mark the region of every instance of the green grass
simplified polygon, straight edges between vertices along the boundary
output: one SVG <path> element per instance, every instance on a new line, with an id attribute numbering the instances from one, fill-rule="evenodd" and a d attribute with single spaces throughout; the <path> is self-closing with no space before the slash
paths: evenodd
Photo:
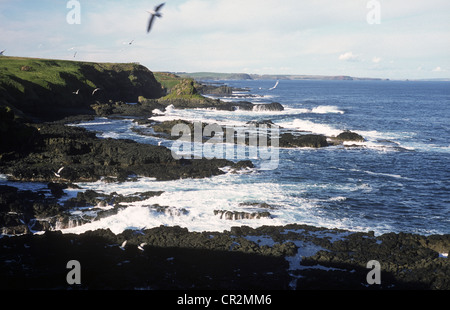
<path id="1" fill-rule="evenodd" d="M 124 71 L 131 71 L 138 65 L 133 63 L 125 64 L 103 63 L 95 63 L 61 60 L 41 59 L 14 57 L 5 57 L 0 57 L 0 85 L 4 84 L 13 86 L 20 91 L 24 92 L 25 87 L 16 81 L 19 79 L 38 85 L 48 90 L 52 90 L 52 86 L 68 87 L 67 77 L 70 76 L 72 84 L 83 84 L 91 88 L 95 88 L 98 86 L 93 82 L 85 78 L 85 76 L 81 71 L 82 66 L 88 66 L 98 72 L 102 73 L 106 71 L 113 71 L 117 72 Z M 74 83 L 75 80 L 79 83 Z"/>
<path id="2" fill-rule="evenodd" d="M 176 75 L 170 73 L 162 72 L 154 72 L 154 75 L 157 81 L 165 88 L 167 92 L 169 92 L 183 80 L 183 78 L 181 78 Z"/>
<path id="3" fill-rule="evenodd" d="M 66 80 L 62 78 L 60 73 L 63 72 L 70 74 L 82 80 L 82 74 L 79 72 L 80 64 L 75 62 L 58 60 L 49 60 L 33 59 L 13 57 L 0 57 L 0 83 L 4 82 L 9 84 L 16 85 L 23 93 L 24 89 L 13 81 L 19 79 L 33 83 L 43 87 L 48 90 L 51 85 L 67 86 Z"/>
<path id="4" fill-rule="evenodd" d="M 197 99 L 201 100 L 205 98 L 198 93 L 196 88 L 197 82 L 191 78 L 183 78 L 171 73 L 161 72 L 155 72 L 154 75 L 157 81 L 166 89 L 167 95 L 163 99 L 169 100 L 176 99 L 181 99 L 186 100 Z"/>

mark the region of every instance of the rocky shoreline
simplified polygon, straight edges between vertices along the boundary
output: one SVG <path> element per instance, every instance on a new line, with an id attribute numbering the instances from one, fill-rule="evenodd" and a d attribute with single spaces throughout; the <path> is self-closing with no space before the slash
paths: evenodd
<path id="1" fill-rule="evenodd" d="M 64 189 L 77 186 L 70 183 L 50 183 L 42 191 L 20 190 L 12 186 L 0 186 L 0 224 L 3 228 L 0 239 L 1 289 L 12 290 L 141 290 L 381 290 L 450 290 L 450 262 L 445 254 L 450 249 L 450 235 L 436 235 L 426 236 L 402 233 L 390 233 L 377 236 L 372 232 L 357 232 L 300 225 L 249 227 L 233 227 L 228 231 L 192 232 L 185 228 L 161 226 L 150 229 L 131 229 L 115 235 L 110 229 L 91 231 L 80 234 L 62 233 L 65 229 L 94 222 L 116 214 L 127 207 L 127 203 L 145 200 L 164 192 L 141 192 L 125 196 L 114 193 L 108 195 L 89 190 L 79 191 L 75 197 L 60 200 L 64 195 Z M 249 210 L 262 210 L 258 212 L 233 212 L 215 209 L 214 213 L 224 221 L 270 217 L 271 205 L 258 203 L 245 203 Z M 66 282 L 68 262 L 75 260 L 81 264 L 82 283 L 75 285 Z M 371 269 L 366 266 L 371 261 L 378 261 L 381 267 L 381 284 L 369 284 L 366 279 Z M 187 211 L 156 205 L 148 205 L 152 211 L 178 216 Z"/>
<path id="2" fill-rule="evenodd" d="M 68 124 L 84 119 L 93 119 L 97 116 L 133 116 L 154 131 L 166 136 L 173 123 L 146 123 L 154 109 L 162 109 L 170 105 L 180 108 L 213 108 L 229 110 L 284 109 L 276 103 L 263 106 L 246 102 L 228 103 L 199 96 L 192 80 L 183 80 L 164 98 L 162 88 L 149 70 L 139 65 L 92 64 L 4 58 L 26 69 L 10 68 L 4 82 L 0 79 L 0 177 L 8 177 L 8 185 L 0 185 L 0 267 L 1 289 L 104 290 L 191 290 L 206 289 L 235 290 L 375 289 L 394 290 L 414 289 L 429 290 L 450 290 L 450 263 L 443 253 L 449 253 L 450 235 L 423 236 L 403 233 L 377 236 L 372 233 L 353 232 L 298 225 L 279 227 L 233 227 L 230 231 L 197 233 L 180 227 L 161 227 L 139 230 L 127 230 L 117 235 L 109 230 L 89 231 L 79 235 L 61 233 L 64 229 L 86 224 L 117 214 L 131 202 L 143 201 L 164 192 L 139 192 L 125 196 L 115 193 L 105 194 L 79 189 L 75 182 L 130 182 L 141 176 L 161 180 L 176 180 L 182 178 L 208 178 L 224 174 L 224 168 L 239 170 L 254 167 L 251 161 L 234 162 L 222 159 L 174 159 L 169 149 L 161 146 L 140 144 L 130 140 L 100 139 L 92 132 Z M 282 132 L 280 147 L 324 147 L 348 141 L 359 141 L 364 138 L 352 132 L 345 132 L 335 138 L 293 132 Z M 210 210 L 224 221 L 270 218 L 271 207 L 266 204 L 248 205 L 250 212 L 235 212 L 224 210 Z M 46 88 L 32 82 L 33 71 L 59 70 L 58 85 L 68 85 L 65 89 L 48 84 Z M 381 264 L 381 284 L 371 285 L 367 283 L 367 263 L 373 259 Z M 67 263 L 74 260 L 81 264 L 82 282 L 76 286 L 67 282 Z M 187 211 L 166 206 L 148 205 L 152 211 L 176 216 Z M 21 182 L 41 183 L 40 190 L 20 189 Z M 100 86 L 105 90 L 95 99 L 91 93 L 93 88 Z M 65 197 L 68 189 L 79 190 L 76 197 Z M 78 87 L 83 91 L 86 100 L 73 94 Z M 18 94 L 21 85 L 28 85 L 28 91 Z M 74 66 L 77 70 L 64 71 L 63 67 Z M 207 92 L 216 92 L 209 87 Z M 115 85 L 126 85 L 119 89 Z M 135 100 L 137 104 L 126 104 Z"/>
<path id="3" fill-rule="evenodd" d="M 42 235 L 25 235 L 14 237 L 4 237 L 0 239 L 0 258 L 3 263 L 0 269 L 2 289 L 41 289 L 64 290 L 68 289 L 97 290 L 310 290 L 448 290 L 450 286 L 449 276 L 450 264 L 448 259 L 439 256 L 439 252 L 449 247 L 450 236 L 422 236 L 410 234 L 386 234 L 378 237 L 371 233 L 358 233 L 299 225 L 290 225 L 283 227 L 263 227 L 256 229 L 245 227 L 236 227 L 227 232 L 211 232 L 195 233 L 179 227 L 162 227 L 139 231 L 129 230 L 117 235 L 108 230 L 89 231 L 81 235 L 65 234 L 58 232 L 47 232 Z M 67 283 L 66 278 L 70 270 L 66 268 L 67 262 L 77 260 L 81 266 L 81 284 L 72 285 Z M 377 260 L 381 266 L 381 284 L 368 285 L 367 276 L 371 270 L 367 268 L 368 261 Z"/>
<path id="4" fill-rule="evenodd" d="M 205 159 L 185 160 L 175 160 L 170 150 L 161 146 L 142 144 L 129 140 L 105 139 L 96 138 L 96 134 L 80 128 L 51 123 L 30 125 L 36 129 L 35 144 L 23 154 L 12 153 L 3 155 L 0 167 L 2 173 L 8 175 L 10 181 L 33 182 L 95 182 L 104 177 L 114 178 L 118 181 L 124 181 L 133 175 L 156 178 L 158 180 L 171 180 L 183 178 L 203 178 L 223 174 L 219 168 L 236 165 L 236 163 L 225 160 L 209 160 Z M 56 173 L 61 167 L 65 168 L 58 174 Z"/>

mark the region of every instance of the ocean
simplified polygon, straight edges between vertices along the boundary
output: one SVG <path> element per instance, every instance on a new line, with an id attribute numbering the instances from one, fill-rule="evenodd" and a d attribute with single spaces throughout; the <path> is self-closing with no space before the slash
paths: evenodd
<path id="1" fill-rule="evenodd" d="M 83 189 L 107 193 L 131 194 L 148 191 L 165 191 L 162 195 L 145 201 L 132 203 L 116 215 L 88 224 L 63 230 L 67 233 L 80 233 L 106 227 L 118 234 L 127 229 L 140 229 L 158 227 L 162 225 L 185 227 L 192 231 L 223 231 L 235 226 L 259 227 L 266 225 L 277 226 L 291 224 L 301 224 L 354 231 L 373 231 L 377 234 L 406 232 L 425 235 L 450 234 L 450 82 L 388 81 L 280 81 L 278 86 L 271 90 L 276 81 L 268 80 L 248 80 L 242 81 L 219 81 L 232 87 L 246 88 L 249 92 L 237 92 L 231 97 L 221 98 L 228 101 L 244 100 L 259 103 L 279 102 L 285 107 L 285 111 L 222 111 L 202 109 L 178 110 L 171 107 L 151 119 L 160 121 L 179 119 L 242 126 L 251 121 L 270 120 L 281 128 L 334 136 L 348 130 L 361 134 L 367 141 L 316 149 L 309 148 L 295 149 L 280 148 L 277 169 L 261 169 L 259 158 L 252 158 L 256 167 L 237 173 L 229 172 L 223 175 L 206 179 L 186 179 L 160 182 L 149 178 L 139 178 L 133 182 L 115 183 L 98 182 L 77 184 Z M 131 119 L 114 119 L 99 118 L 75 125 L 97 132 L 99 137 L 132 139 L 142 143 L 159 144 L 170 148 L 175 142 L 141 135 L 130 129 L 140 126 Z M 271 216 L 255 219 L 227 220 L 214 211 L 260 212 L 267 211 Z M 162 213 L 147 206 L 157 205 L 169 207 Z M 75 196 L 79 190 L 66 190 L 67 196 L 61 200 Z"/>

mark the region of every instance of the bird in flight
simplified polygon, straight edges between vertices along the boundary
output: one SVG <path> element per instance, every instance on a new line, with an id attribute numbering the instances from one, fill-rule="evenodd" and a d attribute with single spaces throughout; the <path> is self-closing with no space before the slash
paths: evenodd
<path id="1" fill-rule="evenodd" d="M 155 7 L 154 11 L 146 11 L 151 14 L 151 16 L 148 24 L 147 33 L 149 33 L 152 27 L 155 17 L 157 17 L 161 18 L 162 16 L 163 15 L 159 12 L 161 8 L 166 4 L 164 2 L 156 7 Z"/>
<path id="2" fill-rule="evenodd" d="M 120 249 L 124 251 L 125 251 L 125 246 L 127 245 L 127 241 L 126 240 L 120 245 L 122 246 L 119 246 Z"/>
<path id="3" fill-rule="evenodd" d="M 63 169 L 64 171 L 64 167 L 62 167 L 56 172 L 54 172 L 54 175 L 59 178 L 61 178 L 61 173 Z"/>
<path id="4" fill-rule="evenodd" d="M 0 52 L 0 56 L 4 56 L 4 52 L 7 50 L 3 50 Z"/>
<path id="5" fill-rule="evenodd" d="M 92 92 L 92 96 L 98 91 L 102 89 L 98 88 L 97 88 Z"/>
<path id="6" fill-rule="evenodd" d="M 141 243 L 138 247 L 139 250 L 144 251 L 145 250 L 144 247 L 148 244 L 146 243 Z"/>
<path id="7" fill-rule="evenodd" d="M 268 90 L 274 90 L 278 87 L 279 83 L 279 81 L 277 81 L 275 85 L 271 88 Z"/>
<path id="8" fill-rule="evenodd" d="M 73 92 L 73 94 L 78 95 L 79 95 L 79 93 L 80 89 L 79 89 L 75 92 Z"/>

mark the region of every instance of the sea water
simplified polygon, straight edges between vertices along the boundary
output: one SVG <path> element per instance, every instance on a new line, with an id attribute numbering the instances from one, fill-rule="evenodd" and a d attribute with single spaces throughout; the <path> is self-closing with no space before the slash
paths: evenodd
<path id="1" fill-rule="evenodd" d="M 255 169 L 199 180 L 189 179 L 159 182 L 149 178 L 139 178 L 138 181 L 113 184 L 102 182 L 77 184 L 84 190 L 90 189 L 105 193 L 130 194 L 147 191 L 165 191 L 162 195 L 131 204 L 117 215 L 65 231 L 77 233 L 99 228 L 109 228 L 118 234 L 126 229 L 140 229 L 156 227 L 161 225 L 185 227 L 193 231 L 221 231 L 243 225 L 254 227 L 266 225 L 305 224 L 329 228 L 339 228 L 354 231 L 374 231 L 378 234 L 390 232 L 402 232 L 424 234 L 449 234 L 450 228 L 450 82 L 354 81 L 281 81 L 276 89 L 270 90 L 275 81 L 222 81 L 230 86 L 249 89 L 249 93 L 240 93 L 235 97 L 222 98 L 228 101 L 246 100 L 258 104 L 278 102 L 285 106 L 285 111 L 218 111 L 210 109 L 177 110 L 172 106 L 151 118 L 158 121 L 181 119 L 235 126 L 243 126 L 250 121 L 270 120 L 282 128 L 332 136 L 336 136 L 347 129 L 365 137 L 365 142 L 349 142 L 342 146 L 335 146 L 319 149 L 279 149 L 279 164 L 275 170 L 260 170 L 255 158 Z M 100 119 L 76 125 L 98 132 L 98 137 L 132 139 L 142 143 L 160 144 L 170 148 L 174 141 L 136 134 L 130 128 L 141 126 L 128 119 Z M 213 213 L 217 210 L 248 212 L 269 211 L 271 218 L 226 221 Z M 170 212 L 158 212 L 152 205 L 166 206 Z M 269 205 L 270 209 L 264 209 L 257 203 Z"/>

